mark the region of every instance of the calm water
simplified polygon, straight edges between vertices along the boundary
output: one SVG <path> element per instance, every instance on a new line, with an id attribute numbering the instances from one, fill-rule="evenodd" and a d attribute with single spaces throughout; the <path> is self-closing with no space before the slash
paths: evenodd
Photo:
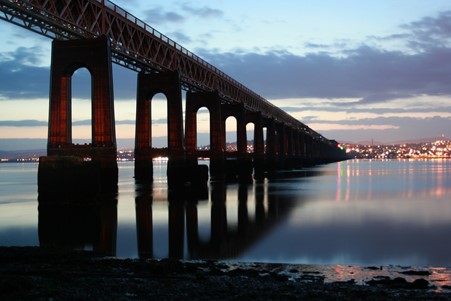
<path id="1" fill-rule="evenodd" d="M 244 186 L 236 184 L 210 186 L 207 196 L 185 198 L 173 197 L 168 201 L 164 164 L 156 166 L 154 184 L 148 186 L 136 185 L 133 178 L 133 163 L 119 163 L 119 189 L 116 206 L 109 206 L 91 210 L 76 208 L 69 210 L 38 210 L 37 193 L 37 164 L 0 164 L 0 246 L 17 246 L 60 245 L 86 249 L 95 249 L 103 246 L 119 257 L 168 257 L 232 259 L 236 260 L 315 264 L 392 265 L 425 266 L 451 266 L 451 160 L 399 161 L 360 161 L 355 160 L 315 167 L 307 170 L 287 173 L 278 180 Z"/>

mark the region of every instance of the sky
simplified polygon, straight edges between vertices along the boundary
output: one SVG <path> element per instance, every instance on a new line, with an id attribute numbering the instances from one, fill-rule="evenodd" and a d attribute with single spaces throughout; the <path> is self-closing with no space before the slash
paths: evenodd
<path id="1" fill-rule="evenodd" d="M 451 138 L 451 2 L 447 0 L 340 0 L 319 0 L 315 1 L 283 0 L 279 1 L 257 0 L 215 0 L 177 1 L 119 0 L 113 2 L 209 62 L 327 138 L 343 142 L 375 141 L 379 143 L 389 143 L 436 137 Z M 47 138 L 51 40 L 6 22 L 0 21 L 0 103 L 0 138 Z M 133 138 L 136 106 L 136 72 L 115 65 L 113 69 L 115 101 L 116 131 L 118 139 Z M 88 71 L 81 69 L 73 75 L 73 138 L 90 139 L 90 89 Z M 154 101 L 154 119 L 156 136 L 164 136 L 166 131 L 164 101 Z M 207 131 L 208 114 L 203 113 L 199 115 L 200 131 Z"/>

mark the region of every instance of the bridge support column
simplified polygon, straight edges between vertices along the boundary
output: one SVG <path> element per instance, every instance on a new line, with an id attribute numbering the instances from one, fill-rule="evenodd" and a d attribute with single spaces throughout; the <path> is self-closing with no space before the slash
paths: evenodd
<path id="1" fill-rule="evenodd" d="M 276 125 L 277 137 L 277 142 L 276 140 L 278 152 L 277 153 L 277 169 L 281 170 L 285 169 L 286 154 L 287 150 L 287 146 L 286 142 L 287 142 L 285 126 L 284 124 L 277 123 Z"/>
<path id="2" fill-rule="evenodd" d="M 253 172 L 252 159 L 248 156 L 247 149 L 246 117 L 245 109 L 243 105 L 221 104 L 221 112 L 223 120 L 224 138 L 225 139 L 226 129 L 226 122 L 227 118 L 232 116 L 236 118 L 237 134 L 237 151 L 234 153 L 227 153 L 226 166 L 226 173 L 227 181 L 245 183 L 253 182 L 252 173 Z M 225 146 L 225 140 L 224 141 Z"/>
<path id="3" fill-rule="evenodd" d="M 273 119 L 268 119 L 264 121 L 267 129 L 266 134 L 266 150 L 265 157 L 266 165 L 265 163 L 266 177 L 270 178 L 274 177 L 276 169 L 277 155 L 276 135 L 275 122 Z"/>
<path id="4" fill-rule="evenodd" d="M 306 166 L 310 166 L 314 165 L 314 143 L 313 139 L 310 135 L 306 135 L 305 138 L 305 145 L 306 149 L 305 164 Z"/>
<path id="5" fill-rule="evenodd" d="M 298 130 L 297 129 L 293 129 L 293 167 L 294 169 L 298 169 L 302 167 L 301 156 L 301 149 L 300 134 Z"/>
<path id="6" fill-rule="evenodd" d="M 183 120 L 182 105 L 181 86 L 179 76 L 177 72 L 169 72 L 154 74 L 147 74 L 142 72 L 138 74 L 137 95 L 136 128 L 135 153 L 135 177 L 144 178 L 152 178 L 153 169 L 152 161 L 154 154 L 152 148 L 151 101 L 157 93 L 163 93 L 167 99 L 167 108 L 168 146 L 168 150 L 167 154 L 169 158 L 168 167 L 168 177 L 170 174 L 173 179 L 173 170 L 177 168 L 180 175 L 180 168 L 184 166 L 183 143 Z"/>
<path id="7" fill-rule="evenodd" d="M 254 112 L 256 113 L 247 113 L 247 122 L 254 122 L 254 160 L 253 158 L 254 164 L 254 178 L 257 180 L 262 180 L 264 177 L 265 166 L 264 157 L 264 150 L 263 119 L 261 113 Z"/>
<path id="8" fill-rule="evenodd" d="M 288 127 L 285 127 L 286 138 L 287 152 L 285 163 L 285 169 L 289 170 L 293 169 L 294 165 L 294 139 L 293 130 L 292 128 L 287 126 Z"/>
<path id="9" fill-rule="evenodd" d="M 187 156 L 189 156 L 191 160 L 197 160 L 197 152 L 196 148 L 197 144 L 197 119 L 196 115 L 199 108 L 205 107 L 209 110 L 210 114 L 210 181 L 217 181 L 224 180 L 225 172 L 225 161 L 224 154 L 225 150 L 224 135 L 225 135 L 221 115 L 221 104 L 219 94 L 216 92 L 187 92 L 186 99 L 186 144 Z"/>
<path id="10" fill-rule="evenodd" d="M 63 185 L 75 185 L 72 183 L 87 182 L 95 190 L 100 189 L 117 189 L 117 178 L 118 174 L 116 158 L 117 154 L 114 113 L 111 51 L 108 37 L 103 36 L 95 39 L 88 39 L 65 41 L 54 40 L 52 44 L 51 78 L 50 83 L 50 106 L 47 153 L 48 157 L 42 157 L 39 165 L 38 182 L 40 191 L 56 189 L 60 189 Z M 92 79 L 92 93 L 91 97 L 92 109 L 92 143 L 88 145 L 74 145 L 72 141 L 72 127 L 71 104 L 72 100 L 71 79 L 75 71 L 82 67 L 86 67 L 90 72 Z M 85 158 L 89 158 L 88 163 Z"/>

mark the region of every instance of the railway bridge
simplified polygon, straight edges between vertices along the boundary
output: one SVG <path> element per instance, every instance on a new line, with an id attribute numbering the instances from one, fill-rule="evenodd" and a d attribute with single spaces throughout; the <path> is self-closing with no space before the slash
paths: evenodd
<path id="1" fill-rule="evenodd" d="M 46 171 L 61 167 L 78 166 L 88 158 L 90 163 L 100 167 L 101 174 L 117 175 L 115 123 L 112 72 L 112 63 L 118 64 L 137 72 L 137 94 L 135 152 L 135 177 L 140 178 L 152 178 L 152 158 L 163 152 L 168 155 L 168 181 L 175 184 L 186 181 L 195 174 L 205 177 L 205 169 L 197 165 L 197 158 L 201 156 L 210 158 L 210 180 L 230 179 L 248 181 L 253 178 L 261 179 L 278 169 L 290 168 L 312 164 L 342 160 L 345 156 L 335 141 L 327 139 L 215 67 L 150 26 L 108 0 L 0 0 L 0 18 L 52 39 L 51 72 L 47 156 L 40 159 L 40 171 Z M 75 145 L 72 140 L 71 97 L 71 78 L 75 71 L 83 67 L 88 69 L 92 78 L 92 142 L 88 145 Z M 167 99 L 167 150 L 156 150 L 152 145 L 151 116 L 151 101 L 157 93 L 163 93 Z M 210 112 L 210 149 L 201 153 L 197 148 L 196 112 L 205 106 Z M 236 118 L 237 150 L 231 153 L 225 150 L 225 120 L 232 116 Z M 248 153 L 246 131 L 247 123 L 254 123 L 253 153 Z M 182 105 L 182 90 L 186 92 L 185 119 Z"/>

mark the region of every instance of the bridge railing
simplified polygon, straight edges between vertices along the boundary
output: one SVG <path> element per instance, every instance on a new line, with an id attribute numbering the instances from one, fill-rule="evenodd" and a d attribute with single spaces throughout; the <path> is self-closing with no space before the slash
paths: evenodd
<path id="1" fill-rule="evenodd" d="M 83 37 L 96 37 L 100 35 L 107 35 L 111 41 L 114 62 L 136 71 L 158 72 L 162 71 L 175 70 L 179 72 L 183 87 L 190 90 L 217 91 L 226 102 L 243 104 L 249 111 L 260 112 L 264 117 L 273 118 L 278 122 L 286 124 L 318 139 L 326 140 L 320 135 L 296 119 L 206 61 L 144 22 L 108 0 L 88 0 L 66 1 L 42 0 L 0 0 L 0 10 L 5 13 L 1 18 L 54 39 L 77 39 Z"/>

